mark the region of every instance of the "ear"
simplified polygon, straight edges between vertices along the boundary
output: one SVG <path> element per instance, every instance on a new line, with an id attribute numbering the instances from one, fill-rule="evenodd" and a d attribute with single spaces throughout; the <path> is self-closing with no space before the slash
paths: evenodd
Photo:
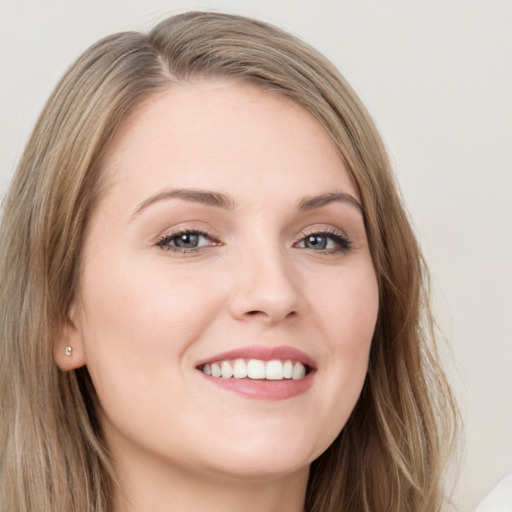
<path id="1" fill-rule="evenodd" d="M 86 359 L 82 334 L 81 335 L 80 323 L 77 317 L 77 311 L 76 304 L 73 304 L 64 322 L 56 330 L 53 341 L 53 356 L 56 363 L 62 371 L 70 371 L 81 367 L 86 364 Z"/>

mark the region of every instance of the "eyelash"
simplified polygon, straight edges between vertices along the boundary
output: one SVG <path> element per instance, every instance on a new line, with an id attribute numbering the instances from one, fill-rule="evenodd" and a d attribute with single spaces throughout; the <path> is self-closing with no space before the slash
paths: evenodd
<path id="1" fill-rule="evenodd" d="M 210 247 L 213 245 L 220 245 L 220 242 L 214 239 L 214 238 L 203 231 L 193 229 L 183 228 L 164 236 L 157 241 L 156 245 L 166 251 L 182 254 L 188 254 L 195 253 L 202 249 Z M 191 248 L 183 248 L 175 245 L 171 245 L 171 242 L 179 237 L 185 235 L 189 235 L 207 238 L 207 239 L 214 244 Z"/>
<path id="2" fill-rule="evenodd" d="M 166 251 L 181 254 L 192 254 L 216 245 L 223 245 L 219 241 L 203 231 L 193 229 L 183 228 L 162 237 L 156 243 L 157 246 Z M 336 247 L 328 249 L 323 249 L 319 251 L 310 250 L 324 254 L 329 254 L 346 253 L 350 251 L 352 242 L 347 237 L 336 230 L 324 230 L 320 231 L 313 231 L 305 234 L 299 241 L 294 244 L 296 248 L 298 244 L 303 243 L 309 238 L 320 237 L 329 239 L 335 241 Z M 203 237 L 209 240 L 210 244 L 203 246 L 188 248 L 179 247 L 170 243 L 183 235 Z"/>
<path id="3" fill-rule="evenodd" d="M 317 251 L 323 254 L 327 254 L 348 253 L 351 249 L 352 242 L 343 234 L 336 230 L 332 229 L 326 229 L 328 230 L 314 231 L 314 230 L 309 233 L 306 233 L 294 246 L 305 241 L 306 239 L 316 237 L 321 237 L 333 240 L 336 244 L 338 246 L 330 249 L 324 249 L 321 251 Z"/>

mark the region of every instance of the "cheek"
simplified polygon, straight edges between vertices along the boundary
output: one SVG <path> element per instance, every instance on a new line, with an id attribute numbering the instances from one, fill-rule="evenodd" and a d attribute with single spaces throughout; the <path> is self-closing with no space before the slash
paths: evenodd
<path id="1" fill-rule="evenodd" d="M 372 267 L 368 266 L 363 271 L 351 270 L 324 280 L 321 294 L 318 286 L 313 302 L 318 334 L 324 342 L 318 347 L 322 354 L 321 359 L 327 361 L 326 366 L 320 369 L 325 395 L 330 397 L 330 401 L 325 403 L 327 421 L 324 425 L 332 441 L 338 434 L 346 423 L 360 395 L 367 373 L 369 354 L 377 317 L 379 296 L 377 283 Z"/>
<path id="2" fill-rule="evenodd" d="M 104 273 L 102 269 L 110 267 L 102 265 L 85 267 L 82 294 L 83 313 L 80 328 L 84 342 L 88 367 L 97 388 L 114 388 L 117 381 L 125 385 L 127 381 L 143 388 L 154 379 L 160 368 L 166 367 L 167 374 L 180 372 L 187 351 L 215 318 L 223 304 L 222 287 L 213 285 L 201 287 L 201 278 L 192 272 L 171 270 L 165 261 L 148 266 L 120 260 L 117 266 Z"/>
<path id="3" fill-rule="evenodd" d="M 378 311 L 379 295 L 376 277 L 370 262 L 359 267 L 343 269 L 331 275 L 327 274 L 321 280 L 318 275 L 309 287 L 310 302 L 320 323 L 326 331 L 326 337 L 330 351 L 350 351 L 356 353 L 367 349 L 374 332 Z"/>
<path id="4" fill-rule="evenodd" d="M 332 303 L 337 305 L 337 311 L 331 311 L 334 319 L 333 326 L 333 336 L 331 337 L 332 351 L 342 369 L 341 374 L 349 377 L 358 395 L 363 384 L 367 369 L 370 348 L 377 320 L 379 297 L 377 284 L 373 271 L 359 275 L 355 275 L 345 280 L 344 284 L 337 297 L 337 301 L 333 298 Z"/>

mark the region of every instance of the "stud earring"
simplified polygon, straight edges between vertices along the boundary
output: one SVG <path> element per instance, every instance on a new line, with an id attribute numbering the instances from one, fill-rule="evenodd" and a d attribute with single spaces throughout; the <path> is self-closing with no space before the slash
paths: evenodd
<path id="1" fill-rule="evenodd" d="M 67 346 L 65 349 L 65 352 L 66 356 L 70 356 L 72 352 L 72 348 L 71 346 Z"/>

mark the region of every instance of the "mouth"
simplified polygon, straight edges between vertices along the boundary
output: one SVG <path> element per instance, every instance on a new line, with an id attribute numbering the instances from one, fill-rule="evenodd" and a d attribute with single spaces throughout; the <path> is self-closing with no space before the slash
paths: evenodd
<path id="1" fill-rule="evenodd" d="M 204 374 L 215 378 L 230 379 L 270 380 L 274 381 L 289 380 L 301 380 L 311 372 L 311 368 L 299 361 L 274 359 L 267 361 L 260 359 L 243 359 L 239 358 L 234 360 L 225 359 L 216 361 L 212 363 L 207 363 L 198 367 Z"/>
<path id="2" fill-rule="evenodd" d="M 304 353 L 291 347 L 266 347 L 254 346 L 223 353 L 199 362 L 196 367 L 209 381 L 231 391 L 235 391 L 253 398 L 280 399 L 291 397 L 305 392 L 311 386 L 316 367 L 314 360 Z"/>

